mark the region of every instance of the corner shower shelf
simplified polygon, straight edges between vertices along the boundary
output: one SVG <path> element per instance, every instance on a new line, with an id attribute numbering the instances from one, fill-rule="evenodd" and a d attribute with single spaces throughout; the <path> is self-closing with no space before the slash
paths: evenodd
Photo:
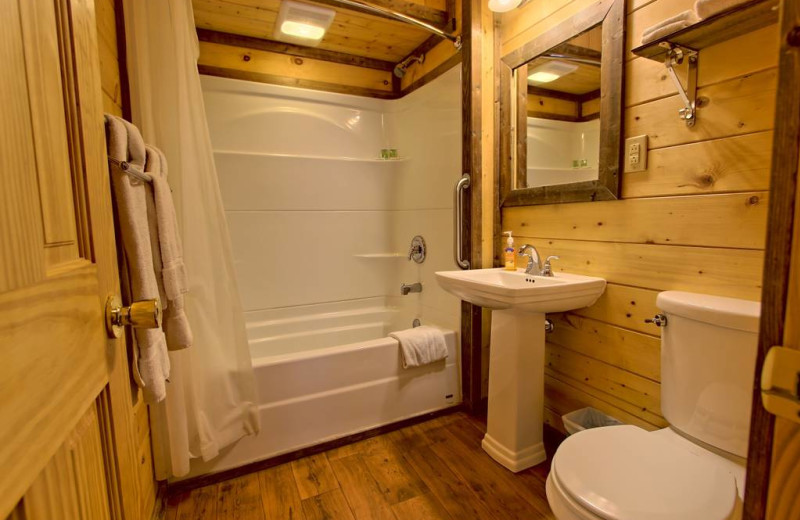
<path id="1" fill-rule="evenodd" d="M 695 125 L 697 118 L 697 74 L 700 50 L 762 28 L 777 22 L 779 4 L 779 0 L 752 0 L 698 22 L 690 26 L 633 49 L 631 53 L 644 58 L 664 63 L 668 73 L 677 87 L 679 97 L 684 105 L 679 111 L 679 116 L 689 128 Z M 683 86 L 675 71 L 675 66 L 683 63 L 685 58 L 688 62 L 687 87 Z"/>
<path id="2" fill-rule="evenodd" d="M 257 152 L 229 150 L 216 150 L 212 153 L 216 155 L 240 155 L 264 157 L 294 159 L 305 159 L 324 160 L 342 162 L 382 163 L 397 163 L 406 162 L 411 158 L 407 157 L 399 157 L 391 159 L 374 158 L 374 157 L 367 158 L 351 157 L 322 156 L 303 154 L 285 154 L 279 153 Z"/>
<path id="3" fill-rule="evenodd" d="M 665 61 L 668 51 L 675 47 L 693 51 L 698 51 L 710 46 L 765 27 L 778 22 L 778 0 L 753 0 L 717 14 L 692 25 L 656 40 L 632 49 L 632 53 L 638 56 L 657 61 Z"/>

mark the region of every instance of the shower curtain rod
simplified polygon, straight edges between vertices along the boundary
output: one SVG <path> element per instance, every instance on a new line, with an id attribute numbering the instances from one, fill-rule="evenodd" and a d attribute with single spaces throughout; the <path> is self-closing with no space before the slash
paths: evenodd
<path id="1" fill-rule="evenodd" d="M 461 37 L 454 35 L 448 33 L 431 24 L 388 8 L 374 5 L 358 0 L 332 0 L 333 2 L 347 6 L 363 9 L 379 14 L 387 16 L 402 22 L 417 26 L 452 42 L 456 48 L 461 49 Z"/>

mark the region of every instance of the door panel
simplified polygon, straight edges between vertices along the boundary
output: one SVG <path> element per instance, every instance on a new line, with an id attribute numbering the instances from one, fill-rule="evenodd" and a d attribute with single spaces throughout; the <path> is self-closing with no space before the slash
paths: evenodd
<path id="1" fill-rule="evenodd" d="M 106 520 L 110 518 L 108 503 L 108 495 L 101 439 L 101 431 L 96 405 L 92 404 L 83 415 L 75 428 L 33 483 L 22 500 L 26 520 L 50 520 L 58 518 L 88 520 Z"/>
<path id="2" fill-rule="evenodd" d="M 93 0 L 0 0 L 0 59 L 4 66 L 0 81 L 0 166 L 4 185 L 0 193 L 0 425 L 0 519 L 9 515 L 23 495 L 27 518 L 137 518 L 140 485 L 136 479 L 130 390 L 124 344 L 106 338 L 104 323 L 105 296 L 119 291 L 110 193 L 105 148 Z M 54 517 L 48 510 L 66 512 Z"/>
<path id="3" fill-rule="evenodd" d="M 0 20 L 9 21 L 0 32 L 0 61 L 3 65 L 3 74 L 0 83 L 0 115 L 0 148 L 0 166 L 3 177 L 3 188 L 0 192 L 0 210 L 2 214 L 0 221 L 0 293 L 35 283 L 44 278 L 44 259 L 42 228 L 33 144 L 29 139 L 32 133 L 21 31 L 17 1 L 3 0 L 0 4 Z"/>
<path id="4" fill-rule="evenodd" d="M 58 255 L 66 261 L 77 258 L 76 228 L 66 116 L 64 108 L 64 93 L 61 72 L 61 58 L 55 6 L 53 0 L 29 0 L 20 4 L 27 78 L 30 95 L 36 102 L 30 104 L 35 153 L 42 206 L 44 241 L 47 247 L 57 247 L 61 249 L 69 245 L 72 255 Z"/>

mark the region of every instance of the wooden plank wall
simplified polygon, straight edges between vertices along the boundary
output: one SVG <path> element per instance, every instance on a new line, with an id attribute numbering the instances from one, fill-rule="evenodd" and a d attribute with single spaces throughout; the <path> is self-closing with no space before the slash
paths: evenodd
<path id="1" fill-rule="evenodd" d="M 702 50 L 699 63 L 699 95 L 703 101 L 695 128 L 687 128 L 676 116 L 681 104 L 662 64 L 627 55 L 624 124 L 625 137 L 649 135 L 648 171 L 622 175 L 622 200 L 510 208 L 502 211 L 502 230 L 513 230 L 518 244 L 533 243 L 543 255 L 561 255 L 555 269 L 604 277 L 610 282 L 599 303 L 589 308 L 555 317 L 557 331 L 547 337 L 546 421 L 561 430 L 561 414 L 586 406 L 594 406 L 626 422 L 653 429 L 667 425 L 660 411 L 660 330 L 642 321 L 658 312 L 654 301 L 659 290 L 682 290 L 755 300 L 760 298 L 768 196 L 772 131 L 776 95 L 777 29 L 772 26 Z M 522 8 L 500 18 L 498 34 L 501 56 L 515 49 L 591 4 L 590 0 L 532 0 Z M 627 51 L 638 43 L 644 28 L 692 6 L 693 0 L 628 0 Z"/>
<path id="2" fill-rule="evenodd" d="M 200 54 L 198 65 L 201 73 L 259 82 L 379 98 L 392 99 L 399 98 L 431 81 L 457 64 L 460 59 L 460 53 L 453 43 L 434 36 L 424 41 L 408 54 L 416 56 L 424 53 L 425 59 L 422 64 L 414 63 L 409 66 L 402 80 L 393 76 L 393 64 L 403 61 L 392 52 L 394 34 L 386 34 L 384 39 L 374 42 L 386 46 L 385 52 L 371 51 L 370 56 L 371 64 L 342 63 L 326 58 L 320 52 L 316 57 L 313 48 L 306 48 L 307 55 L 303 56 L 277 49 L 260 49 L 231 42 L 200 41 Z M 456 23 L 454 34 L 461 34 L 461 0 L 452 0 Z M 336 47 L 337 52 L 350 51 L 344 56 L 357 57 L 350 47 Z M 430 2 L 429 7 L 444 9 L 445 1 Z M 418 29 L 407 26 L 415 34 L 419 33 Z M 230 29 L 231 26 L 223 24 L 221 28 Z M 360 49 L 362 54 L 371 49 Z"/>
<path id="3" fill-rule="evenodd" d="M 123 100 L 120 75 L 120 62 L 118 52 L 118 37 L 124 37 L 117 34 L 116 21 L 117 8 L 115 0 L 96 0 L 95 4 L 100 62 L 101 80 L 104 111 L 122 117 L 123 113 Z M 139 477 L 142 492 L 141 519 L 150 518 L 155 505 L 156 491 L 156 483 L 153 470 L 148 410 L 141 397 L 140 391 L 132 386 L 135 396 L 132 405 L 137 434 L 137 459 L 139 463 Z"/>

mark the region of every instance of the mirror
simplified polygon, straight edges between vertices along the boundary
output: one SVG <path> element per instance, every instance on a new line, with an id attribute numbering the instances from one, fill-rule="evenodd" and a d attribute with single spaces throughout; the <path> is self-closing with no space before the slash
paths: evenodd
<path id="1" fill-rule="evenodd" d="M 525 165 L 526 174 L 516 178 L 515 188 L 537 187 L 598 180 L 600 124 L 599 104 L 601 93 L 601 58 L 602 26 L 598 25 L 537 57 L 514 70 L 515 82 L 523 91 L 518 98 L 527 97 L 524 109 L 526 117 L 526 126 L 515 130 L 521 134 L 518 138 L 526 140 L 525 154 L 514 158 Z"/>
<path id="2" fill-rule="evenodd" d="M 624 0 L 606 0 L 587 9 L 503 58 L 501 70 L 501 197 L 504 206 L 615 199 L 618 195 L 621 148 L 622 83 L 624 42 Z"/>

